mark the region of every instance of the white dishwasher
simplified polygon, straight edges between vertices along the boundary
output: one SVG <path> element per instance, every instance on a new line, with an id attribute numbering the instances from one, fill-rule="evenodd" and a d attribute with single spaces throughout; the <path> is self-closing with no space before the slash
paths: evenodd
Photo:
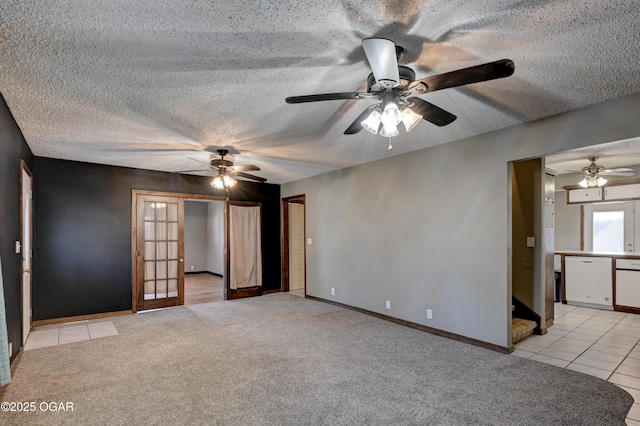
<path id="1" fill-rule="evenodd" d="M 612 272 L 612 258 L 606 257 L 565 256 L 565 295 L 568 304 L 612 310 L 613 309 Z"/>
<path id="2" fill-rule="evenodd" d="M 631 307 L 640 308 L 640 259 L 617 259 L 616 264 L 616 305 Z"/>

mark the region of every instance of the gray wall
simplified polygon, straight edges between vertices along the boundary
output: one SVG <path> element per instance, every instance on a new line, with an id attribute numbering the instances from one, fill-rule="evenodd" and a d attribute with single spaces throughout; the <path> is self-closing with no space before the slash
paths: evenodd
<path id="1" fill-rule="evenodd" d="M 208 271 L 219 275 L 223 275 L 224 269 L 224 245 L 225 229 L 224 202 L 218 201 L 207 202 L 207 253 L 208 251 L 207 268 Z"/>
<path id="2" fill-rule="evenodd" d="M 208 236 L 207 231 L 207 203 L 186 201 L 184 204 L 184 237 L 185 245 L 184 249 L 185 261 L 185 272 L 204 272 L 208 271 L 207 260 L 208 255 L 207 250 L 207 242 Z"/>
<path id="3" fill-rule="evenodd" d="M 185 272 L 210 272 L 222 275 L 224 259 L 224 201 L 216 201 L 201 202 L 196 201 L 185 201 Z"/>
<path id="4" fill-rule="evenodd" d="M 544 156 L 566 150 L 640 135 L 640 93 L 534 122 L 286 184 L 281 189 L 282 197 L 306 194 L 306 234 L 314 243 L 307 247 L 307 294 L 377 312 L 501 346 L 508 347 L 511 290 L 509 269 L 510 235 L 508 223 L 509 161 Z M 426 319 L 426 309 L 433 309 L 433 319 Z M 385 310 L 385 300 L 391 300 L 392 310 Z M 329 292 L 333 286 L 336 290 L 335 297 Z M 394 144 L 401 144 L 403 139 L 397 138 Z"/>
<path id="5" fill-rule="evenodd" d="M 581 212 L 580 205 L 568 205 L 566 202 L 566 190 L 555 191 L 555 199 L 554 203 L 555 211 L 555 244 L 556 250 L 580 250 L 580 226 L 581 222 L 580 213 Z"/>

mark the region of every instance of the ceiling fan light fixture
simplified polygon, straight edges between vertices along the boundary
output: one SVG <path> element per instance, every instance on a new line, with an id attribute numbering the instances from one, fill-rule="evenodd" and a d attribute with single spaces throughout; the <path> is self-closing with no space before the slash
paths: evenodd
<path id="1" fill-rule="evenodd" d="M 398 136 L 399 132 L 396 125 L 387 125 L 383 124 L 382 129 L 379 134 L 384 137 L 393 137 Z"/>
<path id="2" fill-rule="evenodd" d="M 373 134 L 377 134 L 380 126 L 381 120 L 381 116 L 380 112 L 373 110 L 366 119 L 361 122 L 363 128 Z"/>
<path id="3" fill-rule="evenodd" d="M 592 188 L 604 186 L 608 181 L 608 180 L 597 175 L 593 175 L 595 176 L 590 176 L 586 177 L 578 183 L 580 187 L 587 188 Z"/>
<path id="4" fill-rule="evenodd" d="M 405 127 L 407 132 L 410 132 L 424 117 L 416 113 L 409 108 L 405 108 L 402 113 L 402 121 Z"/>
<path id="5" fill-rule="evenodd" d="M 394 102 L 389 102 L 384 106 L 384 110 L 381 116 L 381 121 L 384 127 L 391 126 L 396 126 L 400 123 L 402 119 L 402 115 L 396 103 Z"/>
<path id="6" fill-rule="evenodd" d="M 237 181 L 231 177 L 227 175 L 224 175 L 222 178 L 224 186 L 228 188 L 231 188 L 236 185 Z"/>
<path id="7" fill-rule="evenodd" d="M 220 190 L 224 189 L 228 190 L 236 185 L 237 181 L 230 176 L 226 174 L 221 173 L 215 177 L 211 183 L 212 187 Z"/>
<path id="8" fill-rule="evenodd" d="M 218 176 L 215 177 L 211 183 L 212 187 L 213 187 L 216 189 L 224 189 L 224 182 L 222 177 L 218 175 Z"/>
<path id="9" fill-rule="evenodd" d="M 381 115 L 382 130 L 380 131 L 380 135 L 384 137 L 396 137 L 399 133 L 397 126 L 402 120 L 402 115 L 396 103 L 394 102 L 389 102 L 385 104 L 384 109 Z"/>

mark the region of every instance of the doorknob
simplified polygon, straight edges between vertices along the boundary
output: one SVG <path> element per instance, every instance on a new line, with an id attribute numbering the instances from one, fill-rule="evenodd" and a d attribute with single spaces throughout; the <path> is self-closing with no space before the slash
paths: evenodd
<path id="1" fill-rule="evenodd" d="M 179 261 L 180 263 L 184 263 L 184 259 L 182 258 L 180 258 Z"/>

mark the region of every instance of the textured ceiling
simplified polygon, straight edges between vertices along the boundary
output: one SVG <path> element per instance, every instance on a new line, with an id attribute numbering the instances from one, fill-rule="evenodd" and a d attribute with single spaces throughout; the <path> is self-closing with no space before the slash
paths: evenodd
<path id="1" fill-rule="evenodd" d="M 34 155 L 171 172 L 198 168 L 213 155 L 204 149 L 209 146 L 227 146 L 237 150 L 236 164 L 256 164 L 263 170 L 254 173 L 273 183 L 282 183 L 499 129 L 639 91 L 640 6 L 637 0 L 609 1 L 596 0 L 536 1 L 485 0 L 381 1 L 353 0 L 297 1 L 89 0 L 3 0 L 0 4 L 0 88 Z M 424 121 L 411 132 L 392 139 L 393 151 L 387 151 L 387 139 L 364 132 L 350 136 L 342 133 L 373 100 L 332 101 L 295 105 L 285 104 L 286 96 L 366 90 L 364 83 L 370 71 L 360 41 L 371 36 L 389 38 L 405 49 L 404 63 L 415 70 L 418 78 L 505 58 L 515 61 L 516 73 L 509 78 L 430 93 L 421 97 L 459 116 L 453 124 L 441 128 Z"/>

